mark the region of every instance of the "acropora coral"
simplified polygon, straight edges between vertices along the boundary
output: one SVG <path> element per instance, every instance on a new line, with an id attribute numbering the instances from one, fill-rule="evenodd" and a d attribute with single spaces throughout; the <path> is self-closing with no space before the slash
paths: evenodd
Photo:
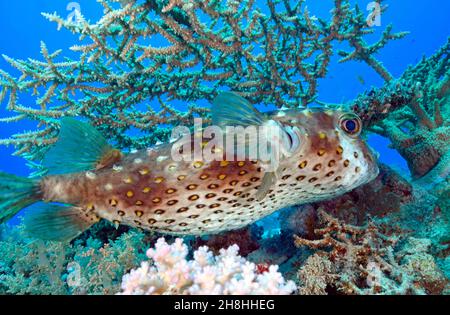
<path id="1" fill-rule="evenodd" d="M 359 96 L 349 104 L 350 108 L 360 115 L 368 128 L 373 132 L 390 139 L 392 148 L 396 149 L 405 159 L 414 178 L 419 178 L 425 175 L 440 164 L 444 167 L 448 162 L 448 157 L 444 159 L 450 148 L 449 110 L 450 94 L 450 39 L 437 52 L 428 58 L 424 57 L 417 65 L 408 68 L 400 78 L 386 82 L 384 86 L 378 89 L 373 89 Z"/>
<path id="2" fill-rule="evenodd" d="M 265 9 L 253 1 L 200 1 L 196 0 L 168 1 L 164 0 L 126 1 L 99 0 L 105 13 L 96 23 L 89 23 L 80 13 L 76 22 L 65 20 L 57 14 L 43 14 L 47 19 L 57 24 L 58 29 L 64 28 L 80 36 L 80 44 L 70 48 L 80 54 L 78 59 L 60 58 L 62 51 L 49 52 L 45 43 L 40 44 L 43 60 L 17 60 L 4 56 L 7 61 L 22 74 L 17 78 L 0 70 L 0 103 L 6 102 L 8 110 L 14 113 L 11 117 L 1 119 L 0 122 L 11 123 L 29 119 L 37 122 L 38 130 L 18 134 L 0 143 L 17 147 L 16 154 L 25 157 L 37 168 L 48 146 L 55 142 L 59 128 L 59 118 L 66 116 L 85 117 L 122 149 L 147 147 L 167 137 L 172 127 L 180 124 L 189 125 L 197 115 L 206 116 L 208 108 L 201 105 L 202 101 L 211 101 L 221 89 L 234 90 L 254 103 L 261 103 L 284 107 L 306 106 L 316 100 L 319 81 L 326 76 L 331 59 L 335 54 L 337 44 L 347 43 L 353 51 L 340 53 L 342 62 L 356 60 L 366 63 L 388 82 L 393 78 L 374 55 L 390 41 L 404 37 L 407 32 L 393 33 L 392 26 L 387 26 L 379 41 L 369 46 L 363 38 L 374 31 L 367 24 L 365 15 L 357 6 L 353 7 L 348 0 L 335 0 L 329 21 L 309 14 L 304 0 L 294 2 L 269 0 Z M 20 95 L 33 94 L 36 104 L 20 104 Z M 170 103 L 181 101 L 188 105 L 185 111 L 176 110 Z M 163 37 L 165 45 L 155 45 L 153 39 Z M 131 136 L 126 133 L 132 129 L 140 131 L 139 135 Z"/>
<path id="3" fill-rule="evenodd" d="M 335 291 L 339 293 L 364 295 L 371 294 L 382 294 L 386 295 L 399 294 L 441 294 L 449 282 L 437 266 L 433 257 L 428 253 L 430 244 L 428 240 L 408 238 L 401 250 L 394 251 L 401 239 L 401 234 L 389 236 L 383 233 L 381 227 L 371 220 L 364 226 L 356 226 L 344 223 L 320 210 L 319 215 L 324 226 L 315 230 L 317 239 L 310 240 L 294 236 L 295 245 L 299 247 L 306 246 L 320 251 L 309 257 L 304 265 L 300 268 L 299 275 L 301 283 L 300 292 L 306 294 L 323 294 Z"/>

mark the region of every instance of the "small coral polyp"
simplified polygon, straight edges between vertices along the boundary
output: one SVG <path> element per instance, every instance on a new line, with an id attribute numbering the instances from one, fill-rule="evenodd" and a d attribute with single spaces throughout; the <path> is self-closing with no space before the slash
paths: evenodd
<path id="1" fill-rule="evenodd" d="M 128 295 L 147 295 L 170 294 L 193 295 L 240 295 L 244 294 L 261 295 L 281 295 L 292 294 L 297 290 L 294 281 L 286 281 L 278 270 L 278 266 L 274 265 L 270 266 L 266 272 L 260 273 L 255 264 L 238 255 L 239 248 L 236 244 L 226 249 L 221 249 L 219 255 L 215 256 L 205 245 L 194 252 L 194 260 L 187 260 L 188 248 L 182 239 L 176 239 L 174 243 L 170 245 L 161 237 L 152 249 L 147 250 L 147 256 L 152 260 L 143 262 L 141 266 L 123 277 L 121 294 Z"/>

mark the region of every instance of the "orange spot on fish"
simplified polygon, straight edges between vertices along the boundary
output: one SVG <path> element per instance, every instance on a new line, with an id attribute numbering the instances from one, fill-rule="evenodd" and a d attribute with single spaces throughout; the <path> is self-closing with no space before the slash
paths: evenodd
<path id="1" fill-rule="evenodd" d="M 199 199 L 200 197 L 197 195 L 193 195 L 188 198 L 190 201 L 195 201 Z"/>
<path id="2" fill-rule="evenodd" d="M 199 186 L 195 184 L 190 184 L 192 185 L 187 186 L 187 190 L 193 190 L 197 188 Z"/>
<path id="3" fill-rule="evenodd" d="M 150 192 L 151 190 L 151 188 L 150 187 L 146 187 L 141 191 L 146 194 Z"/>
<path id="4" fill-rule="evenodd" d="M 194 168 L 198 169 L 202 167 L 204 164 L 203 162 L 198 161 L 193 164 Z"/>
<path id="5" fill-rule="evenodd" d="M 143 176 L 149 174 L 149 169 L 145 168 L 143 169 L 142 169 L 138 172 Z"/>

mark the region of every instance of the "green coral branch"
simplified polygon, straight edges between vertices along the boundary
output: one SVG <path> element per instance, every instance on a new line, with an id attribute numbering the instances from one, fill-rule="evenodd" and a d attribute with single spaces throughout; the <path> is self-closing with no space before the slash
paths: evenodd
<path id="1" fill-rule="evenodd" d="M 268 0 L 266 13 L 251 0 L 242 1 L 190 0 L 131 0 L 127 1 L 99 0 L 105 14 L 95 23 L 91 23 L 78 13 L 76 21 L 68 21 L 56 14 L 43 13 L 44 17 L 57 24 L 58 29 L 65 28 L 79 36 L 80 43 L 70 48 L 80 56 L 75 60 L 61 57 L 61 50 L 50 53 L 45 44 L 41 44 L 42 60 L 17 60 L 4 56 L 7 61 L 22 74 L 16 79 L 0 69 L 0 99 L 13 114 L 2 121 L 12 123 L 26 118 L 37 121 L 40 130 L 46 130 L 39 143 L 27 133 L 19 140 L 16 135 L 0 144 L 15 144 L 18 154 L 38 162 L 48 144 L 54 142 L 59 127 L 58 120 L 64 116 L 79 116 L 87 119 L 121 148 L 137 148 L 149 146 L 167 137 L 173 127 L 180 124 L 190 124 L 195 116 L 207 116 L 207 108 L 197 102 L 210 102 L 221 89 L 235 90 L 255 103 L 273 104 L 290 108 L 308 105 L 316 100 L 320 78 L 325 78 L 336 43 L 347 42 L 356 50 L 351 55 L 375 68 L 387 80 L 391 76 L 372 55 L 377 52 L 389 41 L 404 36 L 391 33 L 391 26 L 387 29 L 378 43 L 369 47 L 362 38 L 371 32 L 362 13 L 346 0 L 335 0 L 330 21 L 311 16 L 303 0 L 293 2 L 276 0 Z M 197 103 L 183 112 L 174 110 L 169 104 L 175 100 Z M 35 104 L 20 104 L 20 95 L 31 94 L 35 97 Z M 126 135 L 132 129 L 137 129 L 142 134 L 133 136 Z M 156 38 L 163 37 L 164 43 L 155 44 Z"/>
<path id="2" fill-rule="evenodd" d="M 423 58 L 415 67 L 409 67 L 401 77 L 386 83 L 382 88 L 372 90 L 357 97 L 349 106 L 362 117 L 367 128 L 391 140 L 392 145 L 407 161 L 413 177 L 420 178 L 442 163 L 442 159 L 447 156 L 450 149 L 450 92 L 450 39 L 434 54 L 427 58 Z"/>

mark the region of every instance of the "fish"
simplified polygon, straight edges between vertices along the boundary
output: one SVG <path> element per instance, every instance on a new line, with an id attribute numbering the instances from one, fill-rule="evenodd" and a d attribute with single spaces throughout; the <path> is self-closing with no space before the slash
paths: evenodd
<path id="1" fill-rule="evenodd" d="M 222 160 L 181 160 L 173 158 L 173 141 L 150 148 L 125 153 L 113 148 L 93 126 L 73 118 L 63 118 L 58 139 L 43 158 L 43 164 L 50 172 L 42 178 L 23 178 L 6 173 L 0 172 L 0 222 L 5 222 L 25 208 L 34 204 L 32 212 L 25 216 L 26 232 L 43 240 L 70 241 L 101 220 L 108 220 L 117 227 L 124 225 L 172 235 L 204 235 L 242 228 L 282 208 L 334 198 L 374 179 L 379 173 L 374 152 L 361 138 L 362 123 L 358 116 L 345 110 L 320 108 L 285 109 L 265 113 L 259 112 L 248 100 L 233 92 L 222 92 L 213 102 L 211 111 L 212 123 L 222 129 L 226 126 L 274 125 L 280 133 L 279 137 L 268 139 L 271 147 L 277 144 L 280 148 L 280 157 L 275 168 L 269 169 L 267 162 L 258 156 L 254 158 L 228 159 L 226 148 L 219 146 L 212 148 L 224 156 Z M 204 148 L 206 137 L 193 134 L 188 137 L 195 144 L 195 137 L 201 137 L 200 145 Z"/>

